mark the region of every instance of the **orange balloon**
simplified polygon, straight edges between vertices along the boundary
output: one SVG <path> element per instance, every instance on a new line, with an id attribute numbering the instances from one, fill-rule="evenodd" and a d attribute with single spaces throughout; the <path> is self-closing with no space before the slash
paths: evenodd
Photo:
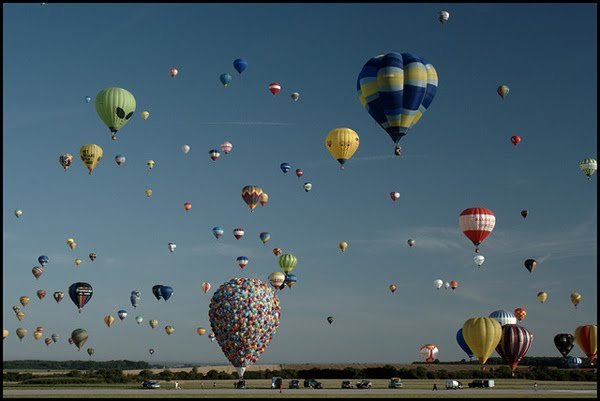
<path id="1" fill-rule="evenodd" d="M 515 317 L 516 317 L 518 321 L 521 321 L 526 317 L 527 313 L 525 308 L 521 308 L 519 307 L 514 310 Z"/>

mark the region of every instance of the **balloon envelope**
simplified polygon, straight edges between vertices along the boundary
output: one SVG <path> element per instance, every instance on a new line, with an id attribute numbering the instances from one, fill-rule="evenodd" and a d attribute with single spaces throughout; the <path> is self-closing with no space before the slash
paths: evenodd
<path id="1" fill-rule="evenodd" d="M 513 313 L 508 311 L 502 310 L 498 310 L 491 313 L 490 313 L 489 317 L 495 319 L 503 326 L 507 324 L 515 324 L 517 323 L 517 319 Z"/>
<path id="2" fill-rule="evenodd" d="M 474 358 L 475 355 L 473 353 L 466 342 L 463 336 L 463 330 L 462 328 L 457 331 L 456 338 L 457 342 L 461 348 L 467 355 L 470 359 Z"/>
<path id="3" fill-rule="evenodd" d="M 555 346 L 560 353 L 564 357 L 568 357 L 567 356 L 575 345 L 575 338 L 572 334 L 568 333 L 560 333 L 554 336 L 554 342 Z"/>
<path id="4" fill-rule="evenodd" d="M 496 351 L 509 366 L 514 373 L 519 363 L 531 347 L 533 340 L 533 334 L 524 327 L 516 324 L 507 324 L 502 327 L 502 335 L 500 341 L 496 347 Z"/>
<path id="5" fill-rule="evenodd" d="M 494 351 L 500 340 L 502 335 L 502 328 L 499 322 L 493 318 L 485 317 L 469 318 L 462 326 L 463 336 L 467 344 L 475 356 L 477 356 L 480 363 L 484 364 Z"/>
<path id="6" fill-rule="evenodd" d="M 247 68 L 248 64 L 246 60 L 242 58 L 238 58 L 233 61 L 233 65 L 237 72 L 240 74 Z"/>
<path id="7" fill-rule="evenodd" d="M 71 334 L 71 338 L 73 342 L 78 348 L 80 350 L 83 345 L 84 345 L 88 338 L 88 334 L 87 330 L 83 329 L 75 329 Z"/>
<path id="8" fill-rule="evenodd" d="M 597 355 L 597 325 L 584 325 L 576 328 L 574 337 L 577 344 L 584 353 L 589 359 L 591 363 L 596 359 Z"/>
<path id="9" fill-rule="evenodd" d="M 115 87 L 110 87 L 102 90 L 96 95 L 95 104 L 95 108 L 97 113 L 100 118 L 112 133 L 112 139 L 115 140 L 117 132 L 126 125 L 135 111 L 136 107 L 136 101 L 133 95 L 126 89 Z"/>
<path id="10" fill-rule="evenodd" d="M 173 293 L 173 291 L 172 287 L 168 286 L 161 286 L 160 289 L 160 294 L 162 298 L 166 301 L 170 298 Z"/>
<path id="11" fill-rule="evenodd" d="M 83 282 L 77 282 L 72 284 L 69 288 L 69 295 L 73 303 L 77 306 L 80 313 L 83 307 L 91 300 L 93 293 L 93 289 L 91 285 L 87 283 Z"/>
<path id="12" fill-rule="evenodd" d="M 489 209 L 478 207 L 464 209 L 460 214 L 459 219 L 459 226 L 463 233 L 476 247 L 475 252 L 479 252 L 479 246 L 491 233 L 495 226 L 496 221 L 494 213 Z"/>
<path id="13" fill-rule="evenodd" d="M 103 155 L 103 150 L 99 145 L 93 144 L 85 144 L 80 149 L 80 157 L 85 166 L 87 167 L 90 175 L 91 175 L 93 171 L 100 161 Z"/>
<path id="14" fill-rule="evenodd" d="M 338 161 L 343 169 L 345 163 L 352 157 L 359 147 L 360 140 L 358 134 L 353 130 L 349 128 L 335 128 L 328 133 L 325 139 L 326 148 L 334 159 Z"/>

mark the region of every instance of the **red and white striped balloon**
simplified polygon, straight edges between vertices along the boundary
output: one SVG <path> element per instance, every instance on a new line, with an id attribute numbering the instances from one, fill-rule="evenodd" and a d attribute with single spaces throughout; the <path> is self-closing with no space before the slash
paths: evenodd
<path id="1" fill-rule="evenodd" d="M 207 282 L 203 282 L 202 287 L 203 292 L 206 293 L 208 292 L 211 287 L 211 284 Z"/>
<path id="2" fill-rule="evenodd" d="M 277 95 L 280 92 L 281 88 L 280 84 L 276 82 L 274 82 L 269 85 L 269 90 L 273 95 Z"/>
<path id="3" fill-rule="evenodd" d="M 462 211 L 459 217 L 459 225 L 465 236 L 472 241 L 476 248 L 474 252 L 479 252 L 478 246 L 489 236 L 495 227 L 496 219 L 494 214 L 491 210 L 484 208 L 476 207 L 474 208 L 469 208 Z"/>
<path id="4" fill-rule="evenodd" d="M 433 344 L 427 344 L 422 346 L 419 350 L 419 354 L 424 358 L 426 363 L 431 363 L 435 361 L 436 360 L 439 353 L 438 347 Z"/>

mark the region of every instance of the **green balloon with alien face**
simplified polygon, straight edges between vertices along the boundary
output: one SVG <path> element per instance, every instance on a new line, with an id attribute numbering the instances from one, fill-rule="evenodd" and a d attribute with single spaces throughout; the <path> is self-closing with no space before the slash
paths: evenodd
<path id="1" fill-rule="evenodd" d="M 136 101 L 133 95 L 125 89 L 116 87 L 110 87 L 102 90 L 96 95 L 95 102 L 95 108 L 100 118 L 110 130 L 112 134 L 112 139 L 116 140 L 117 131 L 124 127 L 133 115 L 136 108 Z"/>

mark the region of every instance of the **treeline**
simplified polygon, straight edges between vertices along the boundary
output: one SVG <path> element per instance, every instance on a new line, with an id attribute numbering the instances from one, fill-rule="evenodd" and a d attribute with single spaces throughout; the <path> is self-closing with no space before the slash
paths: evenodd
<path id="1" fill-rule="evenodd" d="M 109 369 L 131 370 L 136 369 L 147 369 L 151 367 L 147 362 L 143 361 L 115 360 L 102 362 L 89 360 L 89 361 L 74 360 L 60 361 L 36 360 L 17 360 L 13 361 L 3 361 L 3 369 L 35 369 L 58 370 L 86 370 Z"/>
<path id="2" fill-rule="evenodd" d="M 567 361 L 567 358 L 559 357 L 524 357 L 519 363 L 520 366 L 541 366 L 561 368 L 569 368 Z M 475 360 L 469 362 L 464 359 L 460 361 L 460 363 L 454 361 L 446 362 L 442 362 L 436 359 L 433 363 L 442 365 L 446 364 L 453 365 L 459 364 L 474 365 L 480 365 L 476 358 Z M 506 363 L 501 357 L 491 357 L 486 361 L 486 365 L 506 365 Z M 582 358 L 583 363 L 582 366 L 589 366 L 588 358 Z M 413 362 L 413 365 L 426 365 L 426 362 Z"/>
<path id="3" fill-rule="evenodd" d="M 342 369 L 326 369 L 314 368 L 302 370 L 285 369 L 279 370 L 249 371 L 244 374 L 244 379 L 270 379 L 274 376 L 279 376 L 285 379 L 306 379 L 310 378 L 323 379 L 388 379 L 392 377 L 399 377 L 403 379 L 436 379 L 443 380 L 450 379 L 467 380 L 481 378 L 506 379 L 510 378 L 535 380 L 570 381 L 598 381 L 593 369 L 560 369 L 543 366 L 539 366 L 519 369 L 513 374 L 507 366 L 487 367 L 485 371 L 480 369 L 468 369 L 456 371 L 448 371 L 444 369 L 434 370 L 429 370 L 422 366 L 414 368 L 399 368 L 389 365 L 380 367 L 373 367 L 361 369 L 349 367 Z M 205 374 L 200 373 L 195 366 L 187 371 L 172 372 L 169 368 L 156 373 L 146 369 L 142 370 L 137 374 L 124 374 L 122 370 L 116 369 L 103 369 L 83 371 L 75 370 L 62 374 L 34 375 L 30 373 L 3 372 L 3 382 L 18 382 L 22 384 L 68 384 L 139 383 L 146 380 L 160 380 L 164 381 L 179 380 L 237 380 L 237 374 L 212 369 Z"/>

